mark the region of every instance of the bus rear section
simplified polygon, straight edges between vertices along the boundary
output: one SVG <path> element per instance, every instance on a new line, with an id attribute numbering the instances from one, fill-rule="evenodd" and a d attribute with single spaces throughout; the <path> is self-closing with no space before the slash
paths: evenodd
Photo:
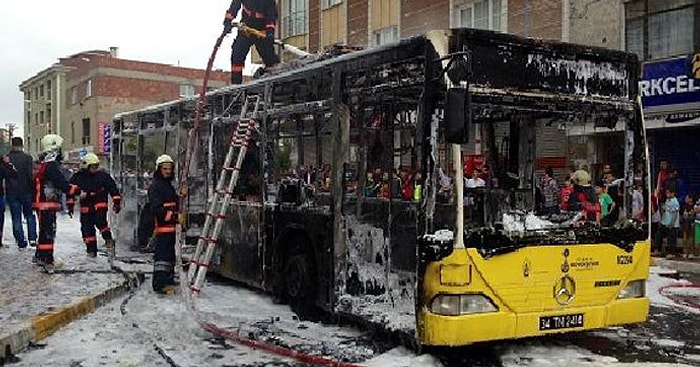
<path id="1" fill-rule="evenodd" d="M 634 56 L 620 52 L 518 38 L 472 30 L 453 30 L 441 54 L 464 53 L 462 74 L 456 62 L 446 65 L 447 96 L 436 142 L 446 142 L 435 147 L 436 187 L 433 231 L 419 240 L 417 338 L 423 345 L 454 346 L 479 342 L 587 330 L 646 321 L 650 303 L 645 293 L 650 257 L 646 212 L 640 213 L 640 195 L 648 205 L 646 138 L 637 98 L 637 62 Z M 466 114 L 453 114 L 450 93 L 464 96 Z M 469 132 L 455 138 L 452 133 L 461 129 Z"/>

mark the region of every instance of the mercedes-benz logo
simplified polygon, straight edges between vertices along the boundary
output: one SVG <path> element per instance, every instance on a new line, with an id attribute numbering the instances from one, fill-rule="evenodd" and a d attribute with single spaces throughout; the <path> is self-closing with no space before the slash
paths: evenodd
<path id="1" fill-rule="evenodd" d="M 564 275 L 556 281 L 553 290 L 553 295 L 555 300 L 561 305 L 567 305 L 574 299 L 576 291 L 576 285 L 574 279 L 568 275 Z"/>

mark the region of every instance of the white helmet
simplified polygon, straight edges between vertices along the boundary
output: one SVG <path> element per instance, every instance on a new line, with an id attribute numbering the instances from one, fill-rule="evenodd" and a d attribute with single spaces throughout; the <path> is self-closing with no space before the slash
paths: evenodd
<path id="1" fill-rule="evenodd" d="M 52 151 L 58 151 L 61 147 L 63 140 L 61 136 L 54 134 L 47 134 L 42 138 L 41 143 L 44 154 Z"/>
<path id="2" fill-rule="evenodd" d="M 156 160 L 156 169 L 158 169 L 161 164 L 166 163 L 174 163 L 172 157 L 166 154 L 162 154 L 164 155 L 160 155 Z"/>
<path id="3" fill-rule="evenodd" d="M 81 169 L 87 169 L 90 165 L 99 164 L 100 164 L 100 162 L 99 158 L 96 154 L 92 153 L 87 153 L 82 159 L 80 165 Z"/>

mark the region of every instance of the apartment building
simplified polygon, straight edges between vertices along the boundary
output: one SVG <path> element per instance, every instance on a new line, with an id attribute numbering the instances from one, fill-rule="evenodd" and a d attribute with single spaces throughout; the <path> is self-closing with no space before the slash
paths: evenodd
<path id="1" fill-rule="evenodd" d="M 45 134 L 60 132 L 61 123 L 64 119 L 64 95 L 61 91 L 65 89 L 66 73 L 70 70 L 66 65 L 55 64 L 21 83 L 19 87 L 24 96 L 24 131 L 25 147 L 28 152 L 36 153 L 38 148 L 38 139 Z"/>
<path id="2" fill-rule="evenodd" d="M 111 146 L 111 121 L 115 114 L 200 93 L 204 71 L 163 64 L 118 58 L 118 48 L 112 48 L 108 51 L 104 50 L 87 51 L 62 58 L 55 64 L 22 83 L 19 88 L 25 95 L 25 137 L 27 151 L 36 156 L 40 150 L 39 141 L 46 133 L 55 133 L 64 137 L 64 152 L 68 161 L 77 161 L 80 155 L 90 151 L 108 157 Z M 209 84 L 213 89 L 226 86 L 230 77 L 227 73 L 217 71 L 212 73 Z"/>
<path id="3" fill-rule="evenodd" d="M 351 46 L 370 47 L 379 45 L 406 37 L 420 34 L 433 29 L 443 29 L 453 27 L 469 27 L 495 30 L 543 38 L 558 39 L 562 37 L 563 14 L 567 1 L 556 0 L 364 0 L 280 0 L 279 5 L 280 16 L 278 26 L 280 38 L 289 43 L 313 52 L 338 44 Z"/>

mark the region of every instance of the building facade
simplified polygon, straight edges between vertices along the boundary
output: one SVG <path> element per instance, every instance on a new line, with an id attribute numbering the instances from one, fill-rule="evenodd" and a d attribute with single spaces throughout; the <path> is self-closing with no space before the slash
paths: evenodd
<path id="1" fill-rule="evenodd" d="M 64 103 L 66 74 L 70 69 L 66 66 L 57 63 L 46 69 L 20 84 L 19 88 L 24 96 L 24 130 L 25 150 L 29 152 L 36 153 L 39 147 L 39 139 L 46 134 L 59 132 L 61 128 L 61 123 L 64 119 Z"/>
<path id="2" fill-rule="evenodd" d="M 279 36 L 283 41 L 311 52 L 316 52 L 334 45 L 344 45 L 362 47 L 372 47 L 403 38 L 421 34 L 430 30 L 454 27 L 467 27 L 496 30 L 511 33 L 550 39 L 562 39 L 565 4 L 572 0 L 393 0 L 280 0 L 279 5 L 280 18 L 278 22 Z"/>
<path id="3" fill-rule="evenodd" d="M 64 152 L 68 161 L 76 162 L 84 152 L 91 152 L 108 157 L 111 145 L 111 121 L 115 114 L 200 93 L 204 71 L 162 64 L 139 61 L 120 59 L 116 47 L 109 51 L 87 51 L 59 59 L 59 62 L 22 83 L 20 87 L 25 96 L 25 132 L 26 150 L 36 156 L 40 151 L 40 140 L 46 133 L 56 133 L 64 138 Z M 215 71 L 211 75 L 209 84 L 212 89 L 225 86 L 230 78 L 227 73 Z"/>
<path id="4" fill-rule="evenodd" d="M 700 0 L 657 1 L 647 0 L 631 0 L 624 3 L 624 25 L 625 49 L 638 55 L 643 62 L 643 67 L 640 87 L 650 142 L 650 151 L 652 158 L 653 174 L 657 173 L 660 160 L 667 160 L 672 167 L 676 168 L 683 184 L 678 186 L 679 196 L 689 193 L 700 194 L 700 151 L 695 147 L 700 133 Z"/>

